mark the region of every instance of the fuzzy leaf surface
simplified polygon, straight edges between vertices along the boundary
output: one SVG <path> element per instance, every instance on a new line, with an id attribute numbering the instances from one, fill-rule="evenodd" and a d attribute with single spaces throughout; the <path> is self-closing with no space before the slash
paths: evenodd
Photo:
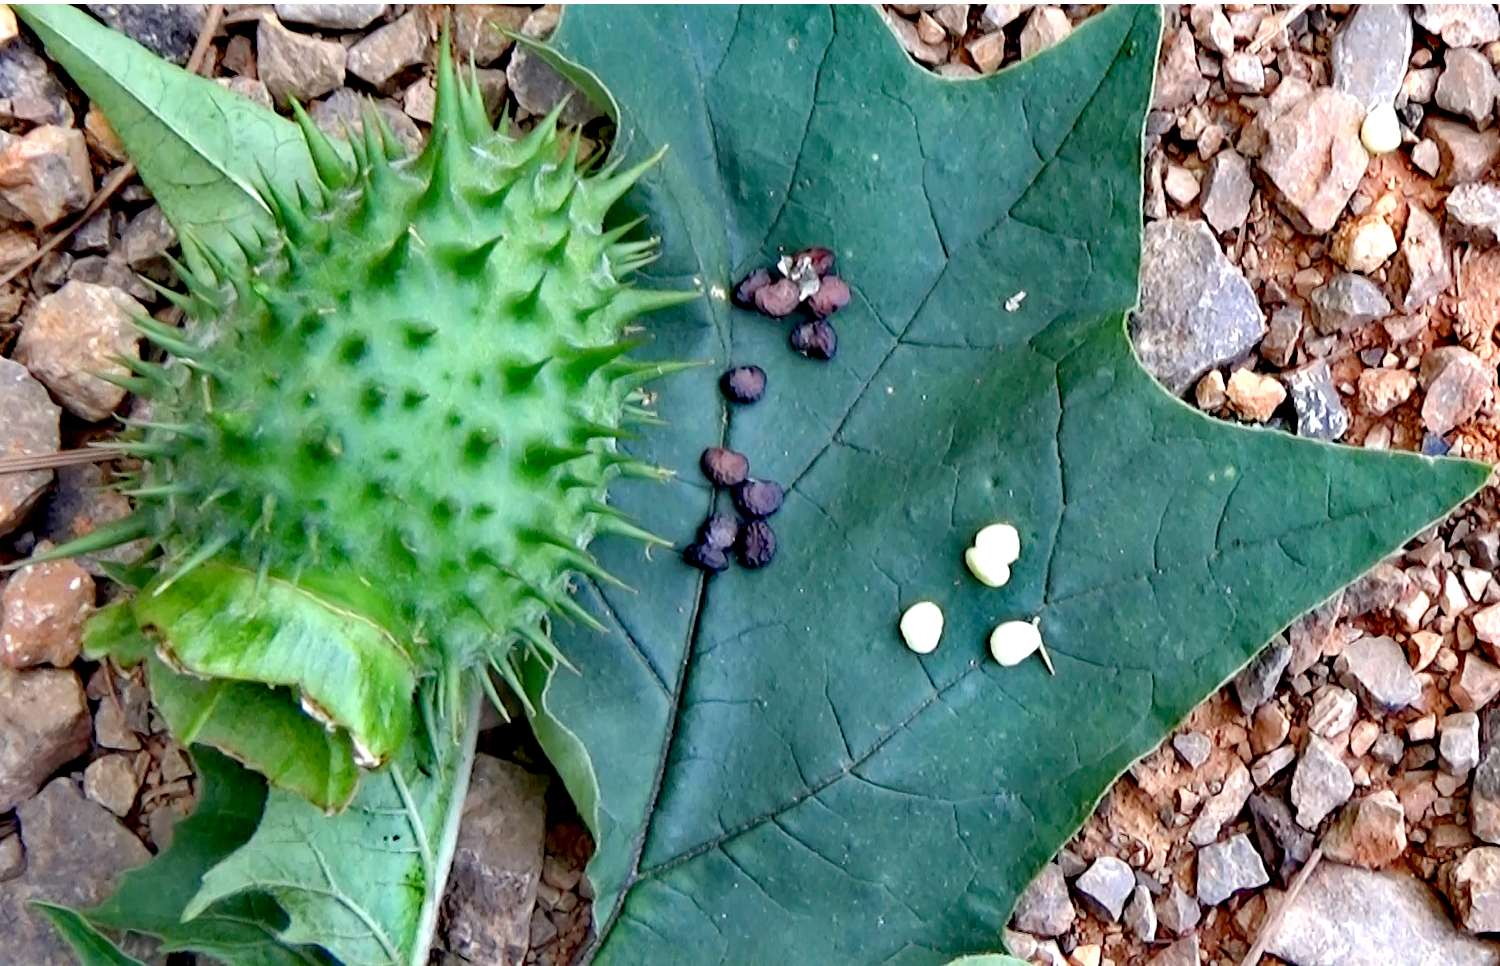
<path id="1" fill-rule="evenodd" d="M 573 7 L 553 40 L 562 54 L 595 72 L 622 105 L 617 149 L 636 159 L 670 143 L 668 157 L 627 200 L 665 240 L 656 285 L 699 279 L 719 296 L 646 322 L 662 357 L 712 359 L 716 365 L 661 383 L 658 407 L 670 426 L 643 434 L 634 451 L 680 472 L 670 489 L 616 485 L 611 499 L 684 546 L 715 501 L 694 465 L 704 447 L 725 443 L 749 456 L 753 474 L 788 486 L 774 563 L 707 579 L 675 558 L 598 540 L 601 561 L 640 592 L 588 587 L 583 595 L 610 633 L 565 635 L 564 651 L 585 673 L 555 675 L 540 692 L 545 743 L 596 829 L 597 964 L 937 964 L 994 949 L 1020 889 L 1084 819 L 1108 784 L 1286 625 L 1478 488 L 1487 472 L 1476 464 L 1340 448 L 1210 420 L 1166 394 L 1135 362 L 1122 322 L 1138 296 L 1142 132 L 1160 26 L 1154 7 L 1116 7 L 1080 27 L 1067 42 L 995 77 L 953 83 L 913 66 L 870 8 L 778 7 Z M 724 296 L 747 271 L 812 244 L 833 248 L 854 300 L 834 317 L 841 349 L 832 363 L 809 362 L 787 348 L 787 325 L 733 309 Z M 981 526 L 1013 522 L 1024 547 L 1008 586 L 988 590 L 965 572 L 962 553 Z M 1006 669 L 987 657 L 986 638 L 998 621 L 1038 618 L 1058 674 L 1034 659 Z M 925 658 L 904 649 L 895 629 L 902 609 L 923 598 L 939 602 L 948 618 L 941 646 Z M 768 371 L 766 398 L 728 413 L 714 383 L 725 365 L 752 363 Z"/>

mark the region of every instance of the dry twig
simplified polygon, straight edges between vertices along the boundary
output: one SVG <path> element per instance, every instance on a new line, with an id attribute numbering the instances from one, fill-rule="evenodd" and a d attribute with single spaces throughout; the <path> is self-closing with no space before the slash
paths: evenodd
<path id="1" fill-rule="evenodd" d="M 1270 911 L 1260 930 L 1255 942 L 1241 961 L 1240 966 L 1257 966 L 1284 919 L 1287 911 L 1295 900 L 1313 871 L 1321 861 L 1322 851 L 1320 847 L 1314 849 L 1305 864 L 1291 883 L 1274 911 Z"/>

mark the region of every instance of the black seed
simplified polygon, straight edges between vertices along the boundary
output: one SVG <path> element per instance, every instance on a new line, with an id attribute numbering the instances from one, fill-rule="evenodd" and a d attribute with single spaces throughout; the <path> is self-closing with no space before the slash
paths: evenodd
<path id="1" fill-rule="evenodd" d="M 797 284 L 788 279 L 781 279 L 758 290 L 754 296 L 756 308 L 763 313 L 774 318 L 784 317 L 794 312 L 801 301 L 800 291 Z"/>
<path id="2" fill-rule="evenodd" d="M 725 397 L 733 402 L 744 404 L 754 403 L 762 397 L 765 388 L 766 378 L 765 372 L 757 366 L 743 366 L 727 370 L 720 379 L 720 388 Z"/>
<path id="3" fill-rule="evenodd" d="M 735 487 L 733 494 L 734 503 L 743 516 L 750 518 L 764 518 L 776 513 L 782 504 L 784 493 L 780 485 L 773 481 L 765 480 L 749 480 Z"/>
<path id="4" fill-rule="evenodd" d="M 809 358 L 826 361 L 834 357 L 837 350 L 837 336 L 832 326 L 823 319 L 819 318 L 801 323 L 792 330 L 789 342 L 795 350 Z"/>
<path id="5" fill-rule="evenodd" d="M 769 525 L 763 519 L 755 519 L 748 522 L 741 531 L 737 547 L 740 564 L 747 569 L 759 569 L 770 563 L 776 552 L 776 537 Z"/>
<path id="6" fill-rule="evenodd" d="M 827 275 L 821 278 L 819 290 L 808 299 L 808 306 L 815 315 L 822 319 L 848 304 L 851 294 L 847 283 L 836 275 Z"/>
<path id="7" fill-rule="evenodd" d="M 748 476 L 749 464 L 748 459 L 742 454 L 723 447 L 711 447 L 703 452 L 700 462 L 704 475 L 717 486 L 734 486 L 743 482 Z"/>
<path id="8" fill-rule="evenodd" d="M 683 554 L 684 561 L 690 565 L 702 570 L 715 573 L 724 571 L 728 566 L 728 559 L 724 550 L 700 544 L 693 544 L 686 549 Z"/>
<path id="9" fill-rule="evenodd" d="M 799 260 L 805 257 L 809 260 L 815 273 L 821 276 L 827 274 L 833 270 L 835 263 L 835 253 L 829 249 L 821 247 L 813 247 L 797 253 L 793 260 Z"/>
<path id="10" fill-rule="evenodd" d="M 720 550 L 727 550 L 733 546 L 739 533 L 740 525 L 738 519 L 731 513 L 717 513 L 710 516 L 699 529 L 698 542 L 708 547 Z"/>
<path id="11" fill-rule="evenodd" d="M 756 292 L 772 283 L 772 277 L 769 271 L 763 267 L 752 272 L 741 281 L 734 291 L 733 300 L 738 307 L 753 311 L 757 310 L 755 299 Z"/>

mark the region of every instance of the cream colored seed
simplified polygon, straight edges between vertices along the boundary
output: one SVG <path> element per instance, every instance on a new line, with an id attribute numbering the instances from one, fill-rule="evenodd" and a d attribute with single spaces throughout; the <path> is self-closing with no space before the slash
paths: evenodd
<path id="1" fill-rule="evenodd" d="M 994 554 L 987 554 L 979 547 L 970 547 L 965 552 L 964 559 L 968 568 L 975 578 L 991 588 L 1004 586 L 1010 578 L 1010 569 L 1008 565 L 998 561 Z"/>
<path id="2" fill-rule="evenodd" d="M 985 527 L 978 532 L 973 541 L 973 547 L 984 553 L 992 560 L 1008 566 L 1016 561 L 1020 554 L 1020 535 L 1014 526 L 1004 523 L 997 523 Z"/>
<path id="3" fill-rule="evenodd" d="M 1367 116 L 1362 124 L 1360 133 L 1363 145 L 1370 152 L 1377 155 L 1396 150 L 1401 145 L 1402 137 L 1399 121 L 1393 105 L 1389 103 L 1382 103 L 1374 108 Z"/>
<path id="4" fill-rule="evenodd" d="M 995 628 L 990 637 L 990 651 L 995 660 L 1003 666 L 1009 667 L 1017 665 L 1042 647 L 1041 635 L 1036 625 L 1028 621 L 1010 621 L 1001 624 Z"/>
<path id="5" fill-rule="evenodd" d="M 900 621 L 900 631 L 908 648 L 914 652 L 921 654 L 931 653 L 937 646 L 942 633 L 944 622 L 943 614 L 937 604 L 930 601 L 921 601 L 907 608 Z"/>

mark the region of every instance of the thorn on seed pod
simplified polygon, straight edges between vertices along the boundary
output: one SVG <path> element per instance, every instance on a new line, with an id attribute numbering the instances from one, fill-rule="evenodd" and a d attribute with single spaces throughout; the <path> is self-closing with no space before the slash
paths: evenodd
<path id="1" fill-rule="evenodd" d="M 722 447 L 711 447 L 704 451 L 700 460 L 701 467 L 706 477 L 717 486 L 724 487 L 735 486 L 744 482 L 748 476 L 749 466 L 748 458 L 738 452 Z"/>
<path id="2" fill-rule="evenodd" d="M 824 276 L 833 271 L 836 261 L 836 257 L 833 251 L 827 248 L 819 247 L 813 247 L 797 253 L 796 259 L 807 258 L 814 272 L 820 276 Z"/>
<path id="3" fill-rule="evenodd" d="M 735 545 L 741 525 L 736 517 L 729 513 L 717 513 L 710 516 L 700 528 L 698 538 L 700 544 L 718 550 L 726 551 Z"/>
<path id="4" fill-rule="evenodd" d="M 754 297 L 755 305 L 762 313 L 775 318 L 782 318 L 796 310 L 802 299 L 797 283 L 784 278 L 756 290 Z"/>
<path id="5" fill-rule="evenodd" d="M 734 303 L 741 308 L 753 311 L 758 310 L 755 299 L 756 293 L 771 284 L 773 280 L 769 271 L 763 267 L 752 272 L 743 279 L 735 289 L 733 295 Z"/>
<path id="6" fill-rule="evenodd" d="M 847 305 L 851 296 L 850 290 L 846 282 L 837 275 L 826 275 L 822 277 L 819 290 L 808 299 L 808 307 L 819 319 L 827 316 Z"/>
<path id="7" fill-rule="evenodd" d="M 717 573 L 728 569 L 728 558 L 724 549 L 717 548 L 696 543 L 687 547 L 683 554 L 683 559 L 689 565 L 708 572 Z"/>
<path id="8" fill-rule="evenodd" d="M 832 359 L 837 352 L 837 335 L 829 323 L 821 318 L 800 323 L 793 329 L 790 338 L 790 343 L 795 350 L 809 358 L 825 361 Z"/>
<path id="9" fill-rule="evenodd" d="M 748 480 L 735 487 L 733 495 L 734 504 L 743 516 L 754 519 L 767 517 L 777 512 L 781 506 L 784 498 L 784 493 L 780 485 L 773 481 L 765 480 Z"/>
<path id="10" fill-rule="evenodd" d="M 727 399 L 735 403 L 746 404 L 757 402 L 763 395 L 766 382 L 766 373 L 761 369 L 754 365 L 737 367 L 728 371 L 721 377 L 720 384 L 721 391 Z"/>
<path id="11" fill-rule="evenodd" d="M 738 545 L 738 554 L 741 565 L 747 569 L 759 569 L 771 562 L 776 550 L 776 540 L 774 532 L 763 519 L 755 519 L 748 522 L 741 530 Z"/>

